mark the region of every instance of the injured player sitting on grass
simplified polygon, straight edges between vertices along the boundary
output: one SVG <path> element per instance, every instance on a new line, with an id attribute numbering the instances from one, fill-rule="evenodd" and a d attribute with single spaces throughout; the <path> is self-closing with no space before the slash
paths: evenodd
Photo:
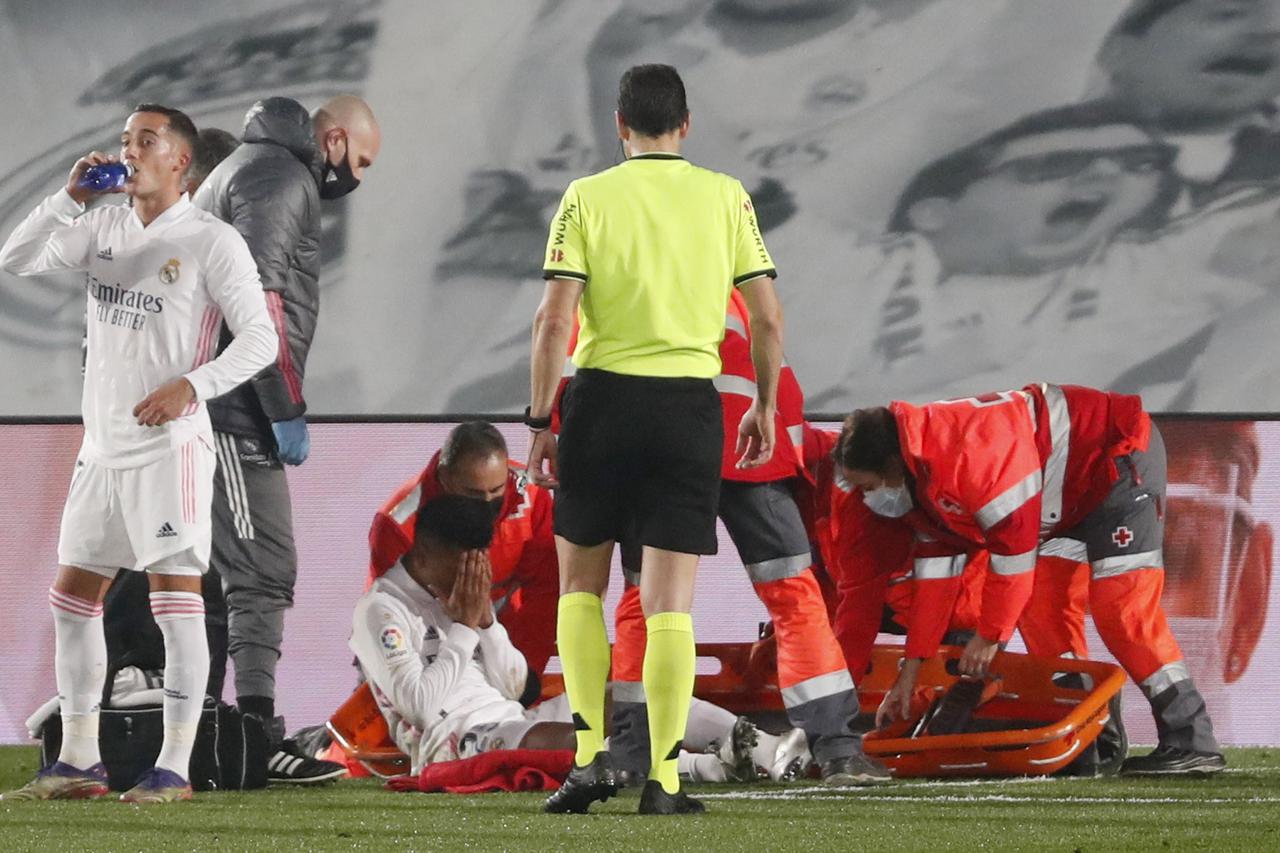
<path id="1" fill-rule="evenodd" d="M 492 515 L 480 500 L 451 496 L 428 502 L 417 514 L 414 545 L 399 563 L 374 582 L 355 607 L 351 644 L 397 746 L 410 757 L 413 775 L 432 762 L 450 761 L 500 749 L 572 750 L 575 744 L 574 727 L 563 695 L 526 709 L 517 701 L 526 687 L 527 663 L 494 616 L 490 599 L 491 570 L 485 549 L 492 536 Z M 755 752 L 772 759 L 779 739 L 759 731 L 746 719 L 695 698 L 684 745 L 690 752 L 681 752 L 678 770 L 690 781 L 748 781 L 757 777 Z"/>

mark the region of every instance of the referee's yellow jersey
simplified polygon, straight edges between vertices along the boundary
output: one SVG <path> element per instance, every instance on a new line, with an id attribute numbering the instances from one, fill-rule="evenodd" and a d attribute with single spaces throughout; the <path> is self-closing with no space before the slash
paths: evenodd
<path id="1" fill-rule="evenodd" d="M 731 287 L 761 276 L 777 276 L 762 238 L 750 197 L 737 179 L 692 165 L 677 154 L 640 154 L 612 168 L 570 183 L 552 223 L 542 277 L 585 281 L 579 316 L 580 332 L 572 360 L 576 366 L 640 376 L 713 378 L 721 372 L 719 350 Z"/>

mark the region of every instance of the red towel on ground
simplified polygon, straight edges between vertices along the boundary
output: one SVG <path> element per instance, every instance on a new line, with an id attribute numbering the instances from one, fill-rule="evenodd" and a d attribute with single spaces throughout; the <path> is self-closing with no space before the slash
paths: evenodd
<path id="1" fill-rule="evenodd" d="M 491 751 L 465 759 L 429 764 L 418 777 L 404 776 L 388 780 L 387 787 L 395 791 L 441 792 L 467 794 L 503 791 L 555 790 L 567 776 L 575 754 L 569 750 L 541 750 L 517 749 Z"/>

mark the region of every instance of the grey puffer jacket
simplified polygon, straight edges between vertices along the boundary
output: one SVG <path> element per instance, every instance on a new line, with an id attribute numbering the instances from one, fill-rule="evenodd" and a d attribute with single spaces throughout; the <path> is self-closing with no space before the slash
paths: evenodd
<path id="1" fill-rule="evenodd" d="M 256 263 L 282 346 L 276 362 L 253 379 L 225 395 L 208 402 L 214 430 L 259 438 L 275 446 L 270 422 L 290 420 L 306 413 L 302 387 L 305 365 L 316 326 L 319 307 L 320 234 L 321 226 L 319 183 L 322 155 L 314 138 L 309 114 L 301 104 L 289 98 L 273 97 L 257 102 L 246 115 L 242 144 L 210 173 L 192 201 L 232 225 L 245 239 Z M 230 331 L 223 325 L 218 351 L 231 341 Z"/>

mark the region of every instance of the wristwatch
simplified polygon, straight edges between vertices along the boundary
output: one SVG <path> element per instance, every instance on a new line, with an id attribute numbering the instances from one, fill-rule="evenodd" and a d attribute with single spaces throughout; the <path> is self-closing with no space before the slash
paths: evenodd
<path id="1" fill-rule="evenodd" d="M 552 423 L 552 419 L 550 415 L 540 418 L 531 416 L 531 406 L 526 406 L 523 419 L 524 424 L 531 430 L 537 432 L 544 431 L 550 428 Z"/>

